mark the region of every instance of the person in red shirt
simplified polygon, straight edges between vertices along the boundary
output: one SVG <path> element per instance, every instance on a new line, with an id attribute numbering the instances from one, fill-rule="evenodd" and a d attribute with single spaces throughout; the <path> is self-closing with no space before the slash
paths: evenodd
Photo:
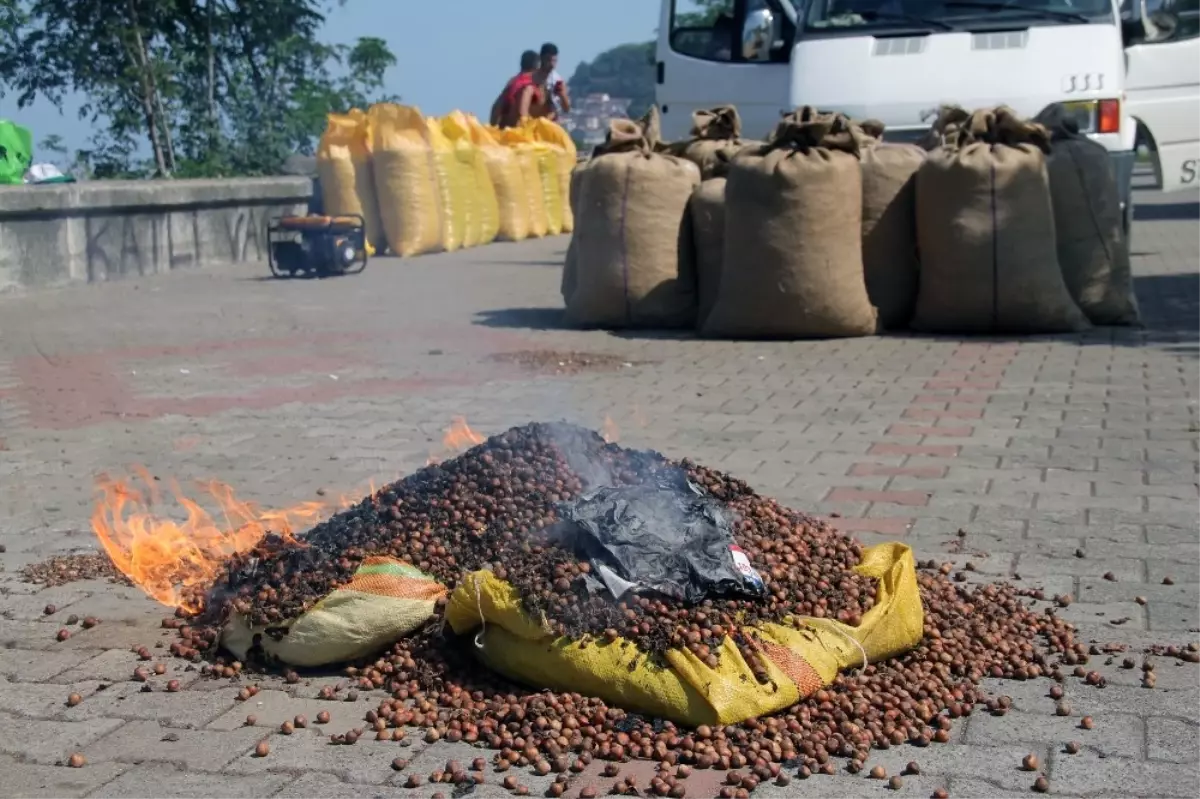
<path id="1" fill-rule="evenodd" d="M 541 64 L 538 54 L 530 49 L 521 54 L 520 73 L 509 81 L 493 105 L 490 116 L 491 124 L 504 128 L 517 126 L 523 118 L 528 117 L 544 104 L 543 91 L 535 79 L 535 73 Z"/>

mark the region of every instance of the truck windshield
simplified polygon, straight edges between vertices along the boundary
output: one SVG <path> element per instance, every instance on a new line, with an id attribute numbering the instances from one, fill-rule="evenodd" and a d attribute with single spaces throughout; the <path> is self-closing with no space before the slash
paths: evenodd
<path id="1" fill-rule="evenodd" d="M 891 29 L 922 29 L 932 31 L 969 30 L 981 24 L 994 22 L 1040 24 L 1079 24 L 1114 21 L 1112 0 L 812 0 L 805 14 L 804 30 L 828 35 L 845 28 L 868 29 L 873 32 Z"/>

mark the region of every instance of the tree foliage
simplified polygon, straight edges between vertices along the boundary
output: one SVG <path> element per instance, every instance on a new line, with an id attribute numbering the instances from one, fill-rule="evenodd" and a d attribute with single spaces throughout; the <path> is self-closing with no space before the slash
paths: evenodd
<path id="1" fill-rule="evenodd" d="M 655 42 L 644 42 L 619 45 L 601 53 L 591 62 L 580 62 L 568 82 L 572 97 L 578 98 L 595 93 L 605 93 L 611 96 L 631 99 L 628 115 L 635 118 L 643 114 L 655 101 Z"/>
<path id="2" fill-rule="evenodd" d="M 311 154 L 328 113 L 395 98 L 383 96 L 384 75 L 397 61 L 382 38 L 364 37 L 351 46 L 323 43 L 318 36 L 333 0 L 0 0 L 0 93 L 12 92 L 22 108 L 40 97 L 61 107 L 65 95 L 76 92 L 86 98 L 79 115 L 97 130 L 83 155 L 98 176 L 141 174 L 196 176 L 271 174 L 293 153 Z M 150 164 L 139 163 L 137 153 L 142 146 L 151 153 Z"/>

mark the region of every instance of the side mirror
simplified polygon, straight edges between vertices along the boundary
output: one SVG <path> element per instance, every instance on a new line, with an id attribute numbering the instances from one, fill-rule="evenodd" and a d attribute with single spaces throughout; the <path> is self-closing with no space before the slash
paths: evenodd
<path id="1" fill-rule="evenodd" d="M 767 8 L 763 8 L 747 13 L 744 20 L 741 43 L 741 53 L 744 60 L 760 62 L 770 60 L 772 45 L 775 38 L 774 33 L 775 21 L 773 12 Z"/>

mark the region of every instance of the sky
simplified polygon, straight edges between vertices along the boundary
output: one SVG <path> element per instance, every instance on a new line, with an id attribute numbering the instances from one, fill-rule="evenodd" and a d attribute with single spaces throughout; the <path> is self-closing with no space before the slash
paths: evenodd
<path id="1" fill-rule="evenodd" d="M 601 3 L 585 3 L 578 0 L 475 0 L 456 3 L 451 0 L 351 0 L 329 14 L 323 39 L 351 45 L 360 35 L 384 37 L 399 62 L 387 75 L 387 92 L 401 95 L 404 102 L 418 106 L 427 115 L 441 115 L 458 108 L 484 117 L 505 81 L 517 72 L 520 51 L 539 48 L 544 41 L 554 42 L 560 49 L 559 71 L 568 78 L 577 65 L 618 44 L 651 39 L 658 24 L 659 4 L 656 0 L 607 0 Z M 12 97 L 0 98 L 0 116 L 31 128 L 36 143 L 50 133 L 58 133 L 71 150 L 85 146 L 90 133 L 88 124 L 77 120 L 78 99 L 73 97 L 63 113 L 43 101 L 21 111 Z"/>

